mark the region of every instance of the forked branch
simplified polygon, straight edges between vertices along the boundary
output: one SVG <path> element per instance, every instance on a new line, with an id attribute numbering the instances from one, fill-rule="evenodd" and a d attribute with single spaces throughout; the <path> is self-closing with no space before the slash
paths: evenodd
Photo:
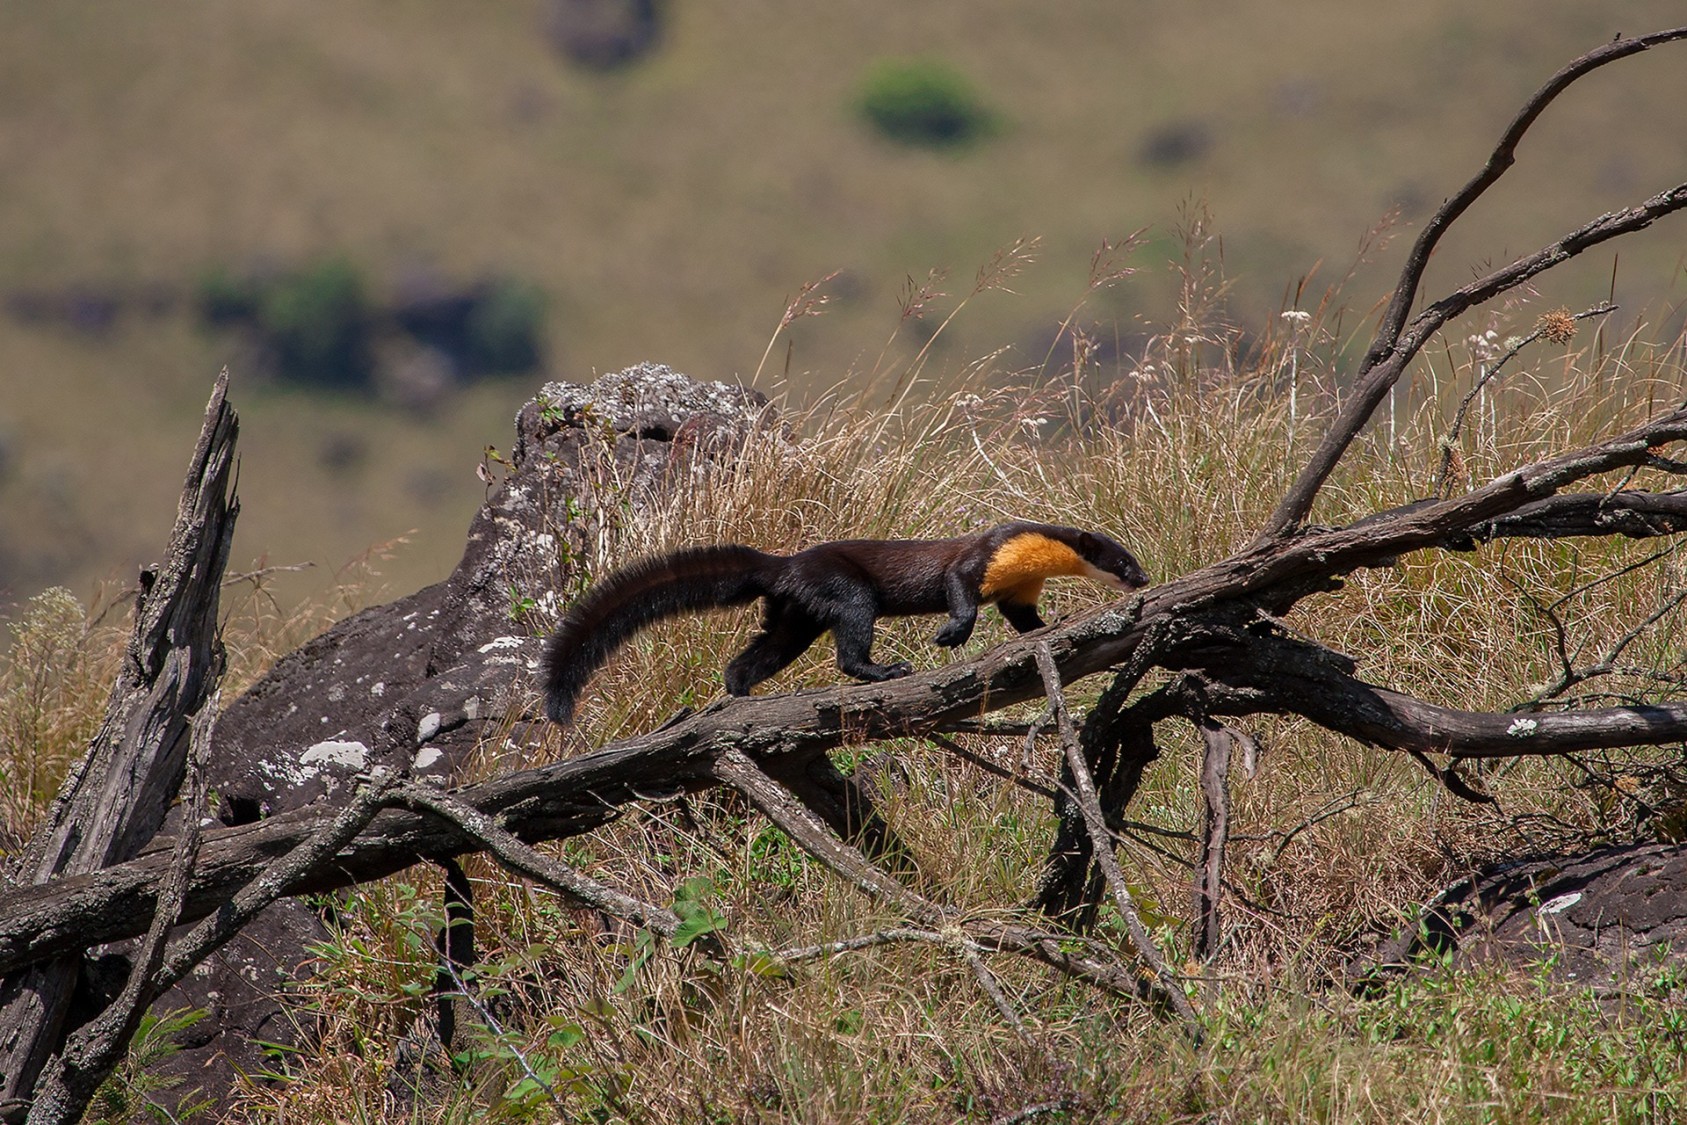
<path id="1" fill-rule="evenodd" d="M 1440 207 L 1426 224 L 1408 256 L 1378 330 L 1356 374 L 1355 385 L 1323 439 L 1260 532 L 1259 543 L 1276 539 L 1304 522 L 1323 483 L 1418 352 L 1449 319 L 1519 285 L 1547 269 L 1610 239 L 1645 228 L 1661 217 L 1687 206 L 1687 183 L 1677 186 L 1624 211 L 1603 215 L 1543 248 L 1434 302 L 1406 326 L 1432 252 L 1448 228 L 1512 166 L 1519 141 L 1548 105 L 1574 81 L 1609 63 L 1687 37 L 1687 26 L 1627 39 L 1619 39 L 1587 53 L 1560 70 L 1531 97 L 1506 129 L 1482 170 Z"/>

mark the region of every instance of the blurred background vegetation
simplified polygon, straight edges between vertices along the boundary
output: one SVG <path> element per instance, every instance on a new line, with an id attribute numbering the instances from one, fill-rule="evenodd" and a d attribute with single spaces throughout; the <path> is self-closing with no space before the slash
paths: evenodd
<path id="1" fill-rule="evenodd" d="M 474 472 L 485 444 L 509 441 L 511 415 L 544 378 L 580 379 L 652 358 L 700 378 L 750 378 L 792 295 L 827 274 L 825 316 L 802 318 L 761 366 L 759 383 L 799 401 L 906 360 L 927 341 L 904 331 L 881 358 L 909 280 L 952 269 L 929 324 L 967 293 L 973 271 L 1020 237 L 1038 238 L 1034 266 L 979 301 L 933 345 L 927 371 L 939 374 L 998 351 L 1001 371 L 1071 364 L 1056 331 L 1084 295 L 1096 246 L 1148 226 L 1130 278 L 1097 294 L 1081 313 L 1102 370 L 1177 318 L 1178 216 L 1192 199 L 1210 208 L 1223 239 L 1225 317 L 1258 332 L 1312 274 L 1311 293 L 1346 276 L 1380 221 L 1404 235 L 1476 167 L 1523 97 L 1566 60 L 1601 41 L 1679 21 L 1679 2 L 1361 3 L 1175 5 L 1083 0 L 1052 6 L 989 0 L 803 6 L 659 0 L 504 0 L 464 6 L 418 0 L 257 0 L 237 5 L 185 0 L 118 6 L 62 0 L 0 6 L 0 613 L 54 582 L 85 596 L 159 551 L 211 377 L 227 363 L 245 421 L 237 565 L 316 563 L 291 588 L 319 596 L 349 558 L 404 538 L 377 566 L 393 594 L 444 576 L 484 489 Z M 1678 57 L 1635 58 L 1583 82 L 1531 135 L 1510 178 L 1442 249 L 1430 283 L 1444 285 L 1679 180 L 1687 138 L 1673 117 L 1686 85 Z M 1606 293 L 1678 330 L 1683 238 L 1680 223 L 1551 277 L 1549 302 L 1579 307 Z M 1356 332 L 1398 264 L 1376 239 L 1345 294 Z"/>

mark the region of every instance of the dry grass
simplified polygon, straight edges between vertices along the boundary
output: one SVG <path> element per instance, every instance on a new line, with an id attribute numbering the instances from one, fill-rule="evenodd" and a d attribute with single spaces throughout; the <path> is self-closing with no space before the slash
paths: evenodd
<path id="1" fill-rule="evenodd" d="M 241 1112 L 283 1120 L 550 1120 L 560 1112 L 592 1120 L 933 1121 L 1006 1118 L 1045 1105 L 1041 1120 L 1665 1120 L 1687 1103 L 1679 975 L 1666 964 L 1644 970 L 1620 1003 L 1602 1003 L 1536 975 L 1452 974 L 1407 983 L 1364 1003 L 1327 989 L 1328 975 L 1379 931 L 1410 922 L 1410 904 L 1475 863 L 1511 851 L 1634 834 L 1635 808 L 1559 761 L 1501 765 L 1482 777 L 1499 810 L 1455 805 L 1410 762 L 1339 740 L 1296 720 L 1250 722 L 1266 748 L 1257 776 L 1236 782 L 1230 874 L 1247 901 L 1230 903 L 1221 1000 L 1207 1008 L 1208 1043 L 1197 1051 L 1153 1018 L 1011 960 L 991 965 L 1031 1032 L 1029 1045 L 1004 1023 L 963 960 L 930 945 L 883 946 L 776 970 L 753 958 L 723 963 L 610 926 L 482 863 L 474 863 L 482 959 L 474 985 L 487 1013 L 456 1047 L 455 1069 L 394 1064 L 402 1044 L 424 1043 L 439 890 L 425 873 L 352 892 L 309 998 L 325 1017 L 323 1047 L 290 1062 L 298 1080 L 248 1091 Z M 1334 297 L 1243 347 L 1221 318 L 1222 278 L 1203 264 L 1204 220 L 1195 215 L 1181 287 L 1182 322 L 1104 386 L 1093 370 L 1015 373 L 986 360 L 944 378 L 901 368 L 852 396 L 841 393 L 746 443 L 736 472 L 705 475 L 646 520 L 597 545 L 605 560 L 690 542 L 734 540 L 781 550 L 837 536 L 940 536 L 1020 515 L 1105 528 L 1129 543 L 1158 577 L 1216 560 L 1249 538 L 1326 422 L 1347 340 Z M 1289 624 L 1360 657 L 1364 676 L 1446 703 L 1500 708 L 1522 701 L 1555 675 L 1551 601 L 1593 655 L 1611 645 L 1681 583 L 1675 559 L 1619 575 L 1658 544 L 1601 543 L 1491 547 L 1471 556 L 1419 554 L 1305 604 Z M 648 807 L 558 851 L 588 873 L 656 902 L 681 900 L 718 915 L 736 949 L 773 950 L 872 932 L 897 920 L 828 876 L 735 799 L 717 797 Z M 893 759 L 886 812 L 919 857 L 923 892 L 977 915 L 1009 911 L 1027 898 L 1052 827 L 1045 804 L 923 743 L 899 742 L 849 753 Z M 1538 344 L 1490 391 L 1459 444 L 1469 480 L 1573 443 L 1680 398 L 1684 374 L 1672 352 L 1584 331 L 1569 348 Z M 677 708 L 718 694 L 720 670 L 754 621 L 746 614 L 676 622 L 640 636 L 595 681 L 564 754 L 655 725 Z M 1316 518 L 1336 523 L 1433 489 L 1444 431 L 1483 358 L 1480 340 L 1433 357 L 1333 478 Z M 1127 867 L 1144 914 L 1176 959 L 1185 957 L 1198 751 L 1193 739 L 1173 731 L 1128 814 L 1146 830 L 1127 849 Z M 94 717 L 83 642 L 14 647 L 0 720 L 36 724 L 37 773 L 60 771 Z M 231 645 L 249 667 L 300 639 L 299 619 L 255 597 L 232 611 Z M 880 646 L 923 667 L 938 659 L 922 620 L 885 627 Z M 1631 662 L 1679 671 L 1676 614 L 1635 643 Z M 823 644 L 769 688 L 838 682 Z M 1074 583 L 1049 592 L 1055 615 L 1094 603 L 1102 592 Z M 49 788 L 34 783 L 5 809 L 14 832 Z M 43 636 L 78 638 L 76 614 L 55 608 Z M 974 652 L 1006 635 L 1000 621 L 982 621 Z M 1655 689 L 1631 677 L 1594 686 L 1637 695 Z M 1497 334 L 1527 331 L 1534 314 L 1518 308 Z M 1047 746 L 1029 764 L 1054 769 Z"/>

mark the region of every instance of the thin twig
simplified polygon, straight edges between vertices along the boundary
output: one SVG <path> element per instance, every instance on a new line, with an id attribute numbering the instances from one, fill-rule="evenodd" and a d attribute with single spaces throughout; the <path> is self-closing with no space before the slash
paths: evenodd
<path id="1" fill-rule="evenodd" d="M 408 808 L 429 812 L 457 826 L 480 843 L 512 871 L 545 884 L 569 898 L 613 917 L 622 918 L 670 939 L 682 922 L 673 912 L 635 898 L 588 877 L 565 864 L 543 854 L 499 826 L 495 819 L 447 792 L 423 782 L 408 781 L 395 786 L 394 797 Z"/>
<path id="2" fill-rule="evenodd" d="M 513 1054 L 525 1075 L 542 1089 L 559 1114 L 559 1119 L 565 1121 L 570 1119 L 567 1109 L 554 1086 L 534 1069 L 526 1056 L 490 1010 L 470 989 L 453 963 L 448 958 L 442 961 L 442 966 L 451 979 L 456 991 L 472 1008 L 495 1038 Z"/>
<path id="3" fill-rule="evenodd" d="M 307 561 L 299 564 L 273 564 L 248 571 L 229 574 L 223 578 L 221 585 L 225 588 L 245 581 L 256 581 L 276 573 L 300 572 L 316 567 L 316 562 Z"/>
<path id="4" fill-rule="evenodd" d="M 1051 799 L 1056 796 L 1057 788 L 1053 785 L 1019 774 L 961 746 L 943 735 L 935 732 L 928 732 L 926 736 L 928 740 L 983 770 L 1011 782 L 1016 786 L 1043 797 Z"/>
<path id="5" fill-rule="evenodd" d="M 1177 979 L 1159 954 L 1137 912 L 1115 853 L 1112 839 L 1107 831 L 1094 781 L 1083 755 L 1065 700 L 1063 688 L 1050 646 L 1045 639 L 1036 646 L 1035 655 L 1058 727 L 1066 757 L 1077 786 L 1076 798 L 1091 839 L 1094 855 L 1114 896 L 1115 902 L 1139 957 L 1148 964 L 1158 984 L 1158 996 L 1176 1012 L 1192 1036 L 1199 1038 L 1199 1022 Z"/>
<path id="6" fill-rule="evenodd" d="M 772 956 L 783 963 L 833 957 L 858 950 L 903 943 L 953 944 L 957 939 L 934 930 L 905 927 L 892 927 L 869 934 L 820 944 L 795 947 L 773 952 Z"/>
<path id="7" fill-rule="evenodd" d="M 1448 486 L 1453 460 L 1453 452 L 1461 436 L 1462 430 L 1470 405 L 1481 393 L 1522 350 L 1550 331 L 1542 325 L 1511 344 L 1495 363 L 1484 368 L 1482 374 L 1461 400 L 1448 431 L 1441 440 L 1441 463 L 1432 495 L 1442 497 L 1448 495 Z M 1591 317 L 1608 315 L 1618 307 L 1614 304 L 1606 303 L 1575 314 L 1572 319 L 1577 321 Z"/>
<path id="8" fill-rule="evenodd" d="M 1003 1018 L 1027 1046 L 1035 1046 L 1035 1041 L 1026 1026 L 1023 1019 L 1007 998 L 995 976 L 990 971 L 973 943 L 959 943 L 959 951 L 974 973 L 976 978 Z"/>
<path id="9" fill-rule="evenodd" d="M 1687 586 L 1667 598 L 1642 620 L 1619 637 L 1596 663 L 1579 668 L 1572 666 L 1565 648 L 1563 627 L 1556 614 L 1545 610 L 1559 635 L 1559 653 L 1562 671 L 1558 679 L 1533 694 L 1530 699 L 1512 709 L 1525 710 L 1548 700 L 1556 700 L 1570 689 L 1592 679 L 1623 671 L 1618 662 L 1624 651 L 1648 630 L 1687 601 Z"/>

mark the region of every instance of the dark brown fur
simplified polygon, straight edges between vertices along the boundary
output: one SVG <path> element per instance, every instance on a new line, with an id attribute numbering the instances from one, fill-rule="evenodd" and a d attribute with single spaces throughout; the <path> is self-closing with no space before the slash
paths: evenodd
<path id="1" fill-rule="evenodd" d="M 871 660 L 874 620 L 879 617 L 947 612 L 950 618 L 932 639 L 946 648 L 960 645 L 971 635 L 981 601 L 994 601 L 1010 624 L 1021 633 L 1042 626 L 1033 593 L 1042 577 L 1072 572 L 1054 568 L 1017 587 L 983 595 L 986 569 L 1010 544 L 1024 536 L 1038 536 L 1067 546 L 1099 576 L 1125 589 L 1145 585 L 1148 579 L 1131 553 L 1107 535 L 1067 527 L 1019 521 L 968 536 L 937 540 L 848 540 L 823 543 L 786 557 L 736 545 L 689 548 L 644 560 L 609 575 L 572 606 L 547 644 L 543 661 L 547 714 L 558 723 L 569 722 L 583 686 L 620 644 L 645 626 L 677 614 L 766 600 L 762 630 L 725 669 L 727 692 L 741 696 L 794 661 L 828 629 L 834 633 L 840 670 L 863 681 L 879 681 L 907 675 L 913 670 L 906 661 L 884 666 Z"/>

